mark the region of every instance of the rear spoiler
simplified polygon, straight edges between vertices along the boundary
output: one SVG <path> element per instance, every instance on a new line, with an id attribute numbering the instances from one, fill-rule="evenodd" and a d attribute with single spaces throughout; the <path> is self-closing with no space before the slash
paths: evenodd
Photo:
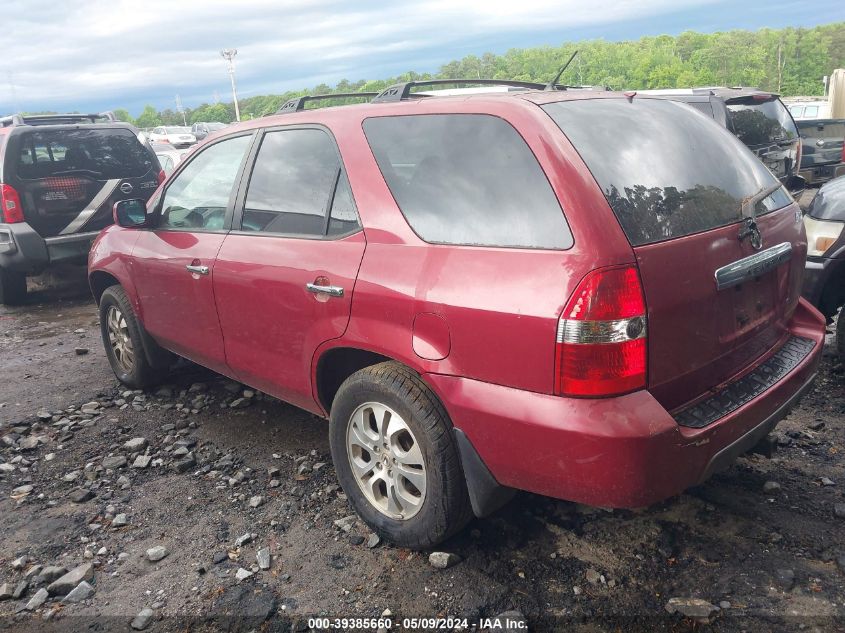
<path id="1" fill-rule="evenodd" d="M 0 118 L 0 127 L 9 127 L 19 125 L 50 125 L 63 124 L 82 123 L 86 122 L 95 123 L 99 121 L 112 122 L 118 121 L 113 112 L 109 111 L 85 114 L 78 113 L 56 114 L 37 114 L 31 115 L 15 114 Z"/>

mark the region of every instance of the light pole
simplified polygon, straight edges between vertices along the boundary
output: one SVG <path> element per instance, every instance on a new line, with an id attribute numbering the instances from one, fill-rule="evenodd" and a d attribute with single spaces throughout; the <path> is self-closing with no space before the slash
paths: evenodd
<path id="1" fill-rule="evenodd" d="M 227 60 L 228 72 L 230 76 L 236 119 L 237 123 L 240 121 L 240 117 L 238 101 L 237 97 L 235 79 L 234 58 L 237 54 L 237 49 L 223 49 L 220 53 L 223 58 Z"/>

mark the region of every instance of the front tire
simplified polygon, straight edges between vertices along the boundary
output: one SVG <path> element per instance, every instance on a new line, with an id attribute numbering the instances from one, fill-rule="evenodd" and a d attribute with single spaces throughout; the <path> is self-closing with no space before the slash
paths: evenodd
<path id="1" fill-rule="evenodd" d="M 441 542 L 461 530 L 473 516 L 463 472 L 448 415 L 439 400 L 417 374 L 396 362 L 386 362 L 357 371 L 342 384 L 333 402 L 330 419 L 330 439 L 333 461 L 342 487 L 361 518 L 382 537 L 398 545 L 412 549 L 425 549 Z"/>
<path id="2" fill-rule="evenodd" d="M 99 303 L 100 326 L 104 346 L 108 360 L 117 378 L 129 387 L 140 389 L 150 386 L 157 381 L 157 372 L 149 363 L 145 349 L 143 327 L 138 320 L 130 301 L 122 287 L 117 285 L 107 288 L 103 293 Z"/>
<path id="3" fill-rule="evenodd" d="M 12 271 L 0 268 L 0 304 L 7 305 L 21 305 L 25 300 L 27 292 L 26 277 L 23 273 Z"/>

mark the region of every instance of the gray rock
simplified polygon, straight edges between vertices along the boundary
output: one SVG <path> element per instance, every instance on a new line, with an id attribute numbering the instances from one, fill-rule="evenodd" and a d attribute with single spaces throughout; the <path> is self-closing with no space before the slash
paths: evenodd
<path id="1" fill-rule="evenodd" d="M 128 525 L 128 519 L 126 513 L 118 513 L 112 521 L 111 526 L 115 528 L 122 527 Z"/>
<path id="2" fill-rule="evenodd" d="M 367 547 L 371 549 L 375 548 L 380 544 L 381 540 L 379 535 L 375 533 L 371 533 L 367 540 Z"/>
<path id="3" fill-rule="evenodd" d="M 11 561 L 11 566 L 13 570 L 21 570 L 25 567 L 29 560 L 27 556 L 21 556 Z"/>
<path id="4" fill-rule="evenodd" d="M 78 489 L 71 492 L 69 496 L 72 502 L 80 504 L 88 501 L 94 498 L 94 494 L 91 490 L 87 489 Z"/>
<path id="5" fill-rule="evenodd" d="M 665 606 L 665 610 L 670 614 L 679 613 L 687 617 L 697 620 L 707 620 L 719 611 L 719 608 L 705 600 L 696 598 L 688 598 L 674 597 L 669 600 Z"/>
<path id="6" fill-rule="evenodd" d="M 777 585 L 786 591 L 790 591 L 795 586 L 795 572 L 791 569 L 776 569 L 775 580 Z"/>
<path id="7" fill-rule="evenodd" d="M 845 503 L 835 503 L 834 506 L 834 515 L 839 518 L 845 519 Z"/>
<path id="8" fill-rule="evenodd" d="M 18 442 L 18 448 L 23 451 L 27 451 L 34 450 L 39 445 L 40 438 L 36 436 L 30 436 L 22 439 Z"/>
<path id="9" fill-rule="evenodd" d="M 256 508 L 264 504 L 264 497 L 259 495 L 260 496 L 254 496 L 249 499 L 249 506 L 252 508 Z"/>
<path id="10" fill-rule="evenodd" d="M 76 355 L 80 356 L 88 354 L 89 350 L 88 348 L 82 347 L 76 347 L 75 346 L 74 351 Z"/>
<path id="11" fill-rule="evenodd" d="M 343 531 L 348 533 L 352 528 L 354 524 L 356 519 L 356 515 L 349 515 L 333 522 L 335 526 Z"/>
<path id="12" fill-rule="evenodd" d="M 40 588 L 36 593 L 28 602 L 25 607 L 26 610 L 33 611 L 41 607 L 47 600 L 49 596 L 48 592 L 45 588 Z"/>
<path id="13" fill-rule="evenodd" d="M 453 553 L 441 552 L 432 552 L 429 556 L 429 562 L 431 566 L 440 569 L 445 569 L 453 566 L 461 561 L 461 558 L 457 555 Z"/>
<path id="14" fill-rule="evenodd" d="M 187 455 L 182 459 L 173 463 L 172 466 L 173 470 L 179 473 L 183 473 L 188 471 L 192 469 L 196 466 L 196 461 L 192 453 L 187 453 Z"/>
<path id="15" fill-rule="evenodd" d="M 821 477 L 820 480 L 821 485 L 825 487 L 832 486 L 836 485 L 834 481 L 827 477 Z"/>
<path id="16" fill-rule="evenodd" d="M 138 452 L 144 450 L 148 446 L 148 442 L 146 438 L 141 437 L 137 437 L 131 439 L 124 443 L 123 449 L 130 452 Z"/>
<path id="17" fill-rule="evenodd" d="M 248 570 L 243 568 L 239 568 L 236 573 L 236 579 L 240 582 L 249 578 L 255 574 Z"/>
<path id="18" fill-rule="evenodd" d="M 12 599 L 13 595 L 13 586 L 9 583 L 3 583 L 0 587 L 0 601 Z"/>
<path id="19" fill-rule="evenodd" d="M 214 554 L 213 559 L 213 564 L 219 564 L 229 559 L 228 552 L 218 552 Z"/>
<path id="20" fill-rule="evenodd" d="M 771 493 L 781 489 L 781 485 L 777 482 L 773 481 L 766 481 L 763 486 L 763 491 L 766 493 Z"/>
<path id="21" fill-rule="evenodd" d="M 600 583 L 604 580 L 603 576 L 599 572 L 594 569 L 590 568 L 586 572 L 585 576 L 587 581 L 591 584 L 595 585 Z"/>
<path id="22" fill-rule="evenodd" d="M 528 631 L 528 626 L 527 621 L 524 615 L 519 610 L 510 610 L 499 614 L 494 617 L 488 630 L 492 632 L 495 631 Z"/>
<path id="23" fill-rule="evenodd" d="M 80 584 L 65 596 L 63 600 L 64 603 L 79 603 L 91 597 L 94 593 L 94 589 L 88 582 L 83 580 Z"/>
<path id="24" fill-rule="evenodd" d="M 147 468 L 152 460 L 152 456 L 146 455 L 140 455 L 135 458 L 132 464 L 132 468 L 143 469 Z"/>
<path id="25" fill-rule="evenodd" d="M 12 593 L 12 598 L 16 600 L 24 596 L 27 591 L 29 587 L 29 581 L 24 579 L 17 583 Z"/>
<path id="26" fill-rule="evenodd" d="M 157 562 L 161 560 L 167 556 L 169 552 L 164 546 L 158 545 L 160 546 L 155 546 L 146 550 L 146 555 L 147 559 L 151 562 Z"/>
<path id="27" fill-rule="evenodd" d="M 116 455 L 114 456 L 108 456 L 103 459 L 102 464 L 103 468 L 108 469 L 116 469 L 121 468 L 127 465 L 127 458 L 122 455 Z"/>
<path id="28" fill-rule="evenodd" d="M 249 543 L 252 539 L 252 535 L 250 533 L 246 533 L 236 539 L 235 544 L 237 547 L 241 547 L 244 545 Z"/>
<path id="29" fill-rule="evenodd" d="M 130 627 L 135 630 L 145 630 L 150 624 L 154 616 L 153 610 L 149 608 L 143 608 L 130 623 Z"/>
<path id="30" fill-rule="evenodd" d="M 42 569 L 39 575 L 40 583 L 45 584 L 49 584 L 60 578 L 69 572 L 64 566 L 47 566 Z"/>
<path id="31" fill-rule="evenodd" d="M 59 578 L 48 585 L 47 590 L 50 595 L 56 595 L 65 596 L 84 580 L 89 581 L 93 580 L 94 574 L 92 563 L 84 563 Z"/>
<path id="32" fill-rule="evenodd" d="M 234 400 L 229 404 L 229 408 L 237 409 L 249 407 L 251 403 L 251 400 L 247 398 L 238 398 Z"/>
<path id="33" fill-rule="evenodd" d="M 726 610 L 730 609 L 732 605 L 729 601 L 720 601 L 719 604 L 720 609 L 725 610 Z"/>
<path id="34" fill-rule="evenodd" d="M 271 565 L 271 554 L 269 548 L 265 547 L 258 550 L 256 554 L 256 557 L 258 565 L 261 570 L 268 570 Z"/>
<path id="35" fill-rule="evenodd" d="M 35 577 L 40 575 L 43 569 L 41 565 L 36 564 L 29 568 L 24 574 L 24 578 L 31 579 Z"/>
<path id="36" fill-rule="evenodd" d="M 28 495 L 34 490 L 34 486 L 30 484 L 26 484 L 17 487 L 13 489 L 11 493 L 11 497 L 23 497 Z"/>

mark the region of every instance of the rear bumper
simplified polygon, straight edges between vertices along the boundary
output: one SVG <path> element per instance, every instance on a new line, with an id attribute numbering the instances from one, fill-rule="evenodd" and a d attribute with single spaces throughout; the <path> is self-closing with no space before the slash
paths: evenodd
<path id="1" fill-rule="evenodd" d="M 67 262 L 85 263 L 91 245 L 99 232 L 81 233 L 44 238 L 35 231 L 29 224 L 24 222 L 11 224 L 0 224 L 0 268 L 36 275 L 51 264 Z"/>
<path id="2" fill-rule="evenodd" d="M 424 376 L 443 400 L 455 426 L 463 432 L 499 484 L 554 497 L 605 507 L 643 507 L 675 495 L 729 464 L 771 430 L 812 384 L 821 357 L 825 325 L 819 314 L 802 299 L 790 324 L 791 335 L 812 339 L 817 345 L 794 369 L 761 394 L 703 429 L 681 427 L 647 390 L 607 399 L 573 399 L 524 391 L 463 378 L 430 374 Z"/>
<path id="3" fill-rule="evenodd" d="M 799 175 L 803 177 L 810 185 L 820 184 L 843 175 L 845 175 L 845 163 L 830 163 L 832 164 L 813 165 L 799 170 Z"/>

